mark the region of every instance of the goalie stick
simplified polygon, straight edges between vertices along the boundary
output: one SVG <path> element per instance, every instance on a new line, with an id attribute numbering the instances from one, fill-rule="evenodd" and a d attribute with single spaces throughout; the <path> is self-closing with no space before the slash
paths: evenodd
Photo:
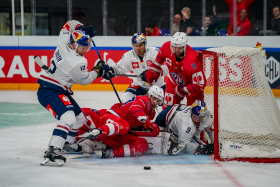
<path id="1" fill-rule="evenodd" d="M 198 144 L 202 145 L 206 145 L 203 141 L 199 140 L 196 136 L 193 136 L 193 138 Z"/>

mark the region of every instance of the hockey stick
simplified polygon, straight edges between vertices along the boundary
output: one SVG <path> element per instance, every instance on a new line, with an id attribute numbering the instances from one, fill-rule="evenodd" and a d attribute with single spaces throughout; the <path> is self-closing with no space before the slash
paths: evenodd
<path id="1" fill-rule="evenodd" d="M 84 158 L 93 157 L 91 154 L 87 153 L 82 153 L 82 155 L 77 155 L 65 156 L 66 158 L 73 159 Z"/>
<path id="2" fill-rule="evenodd" d="M 193 136 L 193 138 L 198 144 L 202 145 L 206 145 L 203 141 L 199 140 L 196 136 Z"/>
<path id="3" fill-rule="evenodd" d="M 112 86 L 114 90 L 116 95 L 117 95 L 119 102 L 122 103 L 118 94 L 111 79 L 110 75 L 107 73 L 107 75 Z M 94 41 L 92 39 L 92 43 L 94 46 L 100 60 L 103 61 L 98 51 Z"/>
<path id="4" fill-rule="evenodd" d="M 140 79 L 141 75 L 137 75 L 125 74 L 115 74 L 113 75 L 118 76 L 131 77 L 139 77 Z"/>
<path id="5" fill-rule="evenodd" d="M 151 132 L 147 131 L 132 131 L 129 133 L 135 136 L 140 136 L 151 137 L 155 137 Z"/>
<path id="6" fill-rule="evenodd" d="M 34 59 L 37 64 L 43 69 L 48 72 L 49 71 L 49 67 L 43 63 L 39 56 L 37 55 L 33 57 L 35 58 Z"/>
<path id="7" fill-rule="evenodd" d="M 170 119 L 167 124 L 164 130 L 164 131 L 169 132 L 170 132 L 169 127 L 170 124 L 178 111 L 180 110 L 181 105 L 180 103 L 176 109 L 176 111 L 175 111 Z"/>
<path id="8" fill-rule="evenodd" d="M 37 64 L 43 69 L 47 71 L 49 70 L 49 67 L 43 63 L 39 56 L 37 55 L 33 57 L 35 58 L 34 59 Z M 142 77 L 139 75 L 125 74 L 115 74 L 115 76 L 131 77 Z"/>

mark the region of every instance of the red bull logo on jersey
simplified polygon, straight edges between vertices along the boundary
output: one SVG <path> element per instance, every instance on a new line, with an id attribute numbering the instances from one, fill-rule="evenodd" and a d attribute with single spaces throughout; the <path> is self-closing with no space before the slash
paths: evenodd
<path id="1" fill-rule="evenodd" d="M 177 84 L 185 85 L 185 83 L 181 75 L 179 74 L 173 73 L 175 72 L 170 72 L 171 75 L 174 82 Z"/>
<path id="2" fill-rule="evenodd" d="M 69 21 L 66 23 L 65 24 L 62 28 L 62 29 L 66 29 L 68 32 L 70 30 Z"/>

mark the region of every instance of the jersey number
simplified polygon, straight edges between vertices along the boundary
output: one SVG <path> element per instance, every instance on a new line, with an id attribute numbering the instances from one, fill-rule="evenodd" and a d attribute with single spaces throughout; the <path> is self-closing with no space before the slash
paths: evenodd
<path id="1" fill-rule="evenodd" d="M 188 127 L 186 131 L 186 133 L 189 133 L 191 129 L 191 127 Z"/>
<path id="2" fill-rule="evenodd" d="M 53 66 L 53 68 L 48 71 L 52 74 L 54 74 L 56 70 L 56 66 L 54 62 L 54 60 L 51 61 L 53 62 L 51 62 Z"/>

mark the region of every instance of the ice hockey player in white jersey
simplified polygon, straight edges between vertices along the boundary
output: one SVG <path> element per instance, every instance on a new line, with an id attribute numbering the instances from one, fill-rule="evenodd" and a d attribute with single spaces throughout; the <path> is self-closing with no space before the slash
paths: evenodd
<path id="1" fill-rule="evenodd" d="M 71 20 L 66 23 L 60 32 L 58 39 L 58 45 L 51 60 L 51 65 L 48 71 L 44 71 L 40 76 L 38 80 L 40 86 L 37 93 L 38 99 L 41 105 L 47 109 L 58 120 L 49 143 L 49 147 L 44 156 L 44 160 L 40 165 L 61 166 L 66 162 L 66 158 L 61 153 L 62 148 L 65 146 L 71 148 L 78 133 L 79 129 L 86 121 L 86 119 L 77 103 L 71 96 L 73 93 L 71 89 L 72 85 L 76 84 L 86 85 L 91 83 L 98 77 L 102 76 L 110 70 L 110 67 L 106 65 L 101 66 L 98 65 L 90 71 L 87 70 L 87 60 L 83 55 L 90 50 L 91 42 L 91 37 L 94 37 L 96 32 L 94 31 L 92 26 L 83 26 L 83 24 L 75 20 Z"/>
<path id="2" fill-rule="evenodd" d="M 170 139 L 172 143 L 168 151 L 168 155 L 177 155 L 182 152 L 189 154 L 201 154 L 199 155 L 214 154 L 214 145 L 213 147 L 214 139 L 214 132 L 212 128 L 213 120 L 213 116 L 211 112 L 206 108 L 205 102 L 199 101 L 198 100 L 191 106 L 181 104 L 172 105 L 164 109 L 157 117 L 155 121 L 156 124 L 167 129 L 167 131 L 172 132 L 171 138 Z M 211 143 L 204 145 L 196 143 L 198 142 L 200 137 L 200 134 L 204 129 L 208 135 Z"/>
<path id="3" fill-rule="evenodd" d="M 114 70 L 113 74 L 110 74 L 112 79 L 114 77 L 114 73 L 121 74 L 128 73 L 132 71 L 134 75 L 141 75 L 145 71 L 147 71 L 148 67 L 154 62 L 158 53 L 158 49 L 155 47 L 147 47 L 147 41 L 146 36 L 142 33 L 135 33 L 132 37 L 131 42 L 133 50 L 131 50 L 125 53 L 120 61 L 114 66 Z M 136 78 L 133 78 L 133 81 L 127 89 L 125 94 L 122 97 L 122 102 L 124 103 L 130 100 L 137 95 L 145 95 L 150 87 L 149 83 L 144 82 L 140 77 Z M 168 75 L 168 69 L 166 65 L 162 65 L 162 72 L 160 77 L 154 85 L 161 87 L 165 90 L 164 85 L 164 76 Z M 103 78 L 107 79 L 106 74 Z"/>

